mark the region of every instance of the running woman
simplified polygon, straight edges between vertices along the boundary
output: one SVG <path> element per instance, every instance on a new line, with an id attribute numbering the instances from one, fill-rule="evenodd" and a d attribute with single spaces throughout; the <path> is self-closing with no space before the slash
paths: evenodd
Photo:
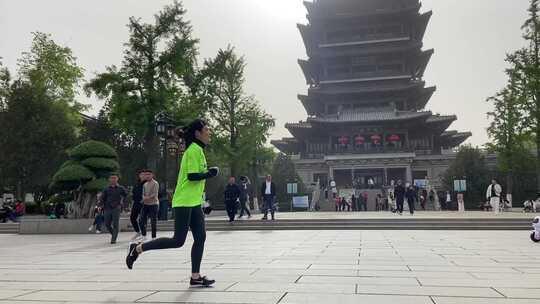
<path id="1" fill-rule="evenodd" d="M 127 268 L 132 269 L 134 262 L 143 252 L 162 249 L 179 248 L 184 245 L 189 229 L 191 229 L 194 240 L 191 252 L 192 273 L 190 282 L 190 286 L 197 286 L 208 287 L 216 282 L 200 274 L 200 267 L 203 254 L 206 235 L 204 216 L 201 206 L 205 187 L 205 180 L 217 176 L 219 172 L 218 167 L 207 168 L 204 149 L 210 141 L 210 130 L 205 122 L 199 119 L 189 124 L 184 133 L 184 137 L 187 148 L 182 158 L 178 181 L 173 198 L 173 205 L 175 221 L 175 230 L 172 238 L 160 238 L 144 243 L 131 243 L 126 260 Z"/>

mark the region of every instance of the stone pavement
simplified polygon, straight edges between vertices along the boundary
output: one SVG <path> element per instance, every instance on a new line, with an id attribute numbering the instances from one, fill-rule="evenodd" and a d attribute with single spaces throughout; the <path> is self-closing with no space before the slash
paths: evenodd
<path id="1" fill-rule="evenodd" d="M 540 304 L 540 245 L 530 242 L 527 232 L 475 231 L 257 231 L 243 232 L 209 232 L 203 268 L 204 273 L 219 281 L 213 289 L 188 289 L 188 279 L 190 271 L 189 252 L 191 236 L 186 244 L 188 248 L 146 253 L 137 262 L 133 271 L 126 269 L 124 262 L 128 240 L 131 234 L 123 233 L 117 246 L 108 244 L 108 235 L 0 235 L 0 303 L 247 303 L 376 303 L 453 304 L 457 303 L 488 304 L 524 303 Z"/>

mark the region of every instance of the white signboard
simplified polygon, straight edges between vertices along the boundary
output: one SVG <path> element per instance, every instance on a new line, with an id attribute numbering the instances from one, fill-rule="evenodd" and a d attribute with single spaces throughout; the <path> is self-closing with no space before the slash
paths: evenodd
<path id="1" fill-rule="evenodd" d="M 308 196 L 296 196 L 294 197 L 293 198 L 293 207 L 296 208 L 309 208 L 309 200 Z"/>

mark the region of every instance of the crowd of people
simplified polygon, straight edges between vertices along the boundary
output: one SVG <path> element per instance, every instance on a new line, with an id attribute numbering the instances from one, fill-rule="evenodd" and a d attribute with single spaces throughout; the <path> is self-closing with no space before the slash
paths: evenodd
<path id="1" fill-rule="evenodd" d="M 26 206 L 24 202 L 20 200 L 16 200 L 16 201 L 12 203 L 13 202 L 8 201 L 1 204 L 0 207 L 0 221 L 5 224 L 8 220 L 14 222 L 18 222 L 20 217 L 24 216 L 26 212 Z"/>

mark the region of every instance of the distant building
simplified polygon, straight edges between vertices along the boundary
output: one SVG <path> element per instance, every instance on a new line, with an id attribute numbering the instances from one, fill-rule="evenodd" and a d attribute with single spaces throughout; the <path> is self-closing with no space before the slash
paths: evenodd
<path id="1" fill-rule="evenodd" d="M 308 120 L 285 125 L 293 137 L 271 142 L 279 150 L 292 156 L 299 174 L 307 184 L 320 180 L 322 186 L 333 178 L 339 187 L 365 187 L 371 178 L 377 186 L 389 185 L 392 180 L 410 181 L 428 178 L 432 184 L 438 185 L 441 175 L 455 156 L 453 150 L 470 137 L 472 133 L 447 130 L 457 117 L 453 115 L 436 115 L 424 109 L 435 91 L 436 87 L 426 87 L 422 77 L 434 50 L 422 50 L 424 33 L 433 12 L 420 13 L 421 3 L 417 0 L 317 0 L 304 3 L 308 11 L 308 25 L 298 25 L 307 50 L 308 60 L 298 60 L 309 86 L 308 94 L 298 96 L 308 115 Z"/>

